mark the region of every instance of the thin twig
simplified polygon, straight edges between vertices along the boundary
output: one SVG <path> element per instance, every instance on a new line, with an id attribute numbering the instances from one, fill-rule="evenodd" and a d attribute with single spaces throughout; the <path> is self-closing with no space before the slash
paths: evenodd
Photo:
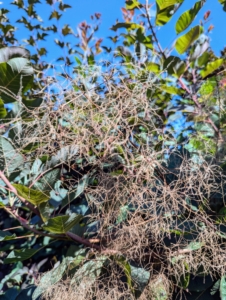
<path id="1" fill-rule="evenodd" d="M 146 16 L 148 21 L 149 27 L 151 31 L 155 41 L 158 47 L 160 52 L 164 59 L 166 59 L 166 56 L 159 42 L 156 34 L 153 28 L 153 26 L 151 22 L 148 10 L 148 0 L 146 0 L 145 10 L 146 12 Z"/>

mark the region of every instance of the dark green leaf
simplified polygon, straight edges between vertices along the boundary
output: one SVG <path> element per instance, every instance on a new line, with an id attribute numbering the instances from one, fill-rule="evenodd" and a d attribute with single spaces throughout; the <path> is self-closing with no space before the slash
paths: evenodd
<path id="1" fill-rule="evenodd" d="M 223 10 L 226 11 L 226 0 L 218 0 L 223 6 Z"/>
<path id="2" fill-rule="evenodd" d="M 119 23 L 121 22 L 118 23 L 110 28 L 114 31 L 118 30 L 116 29 L 124 28 L 128 30 L 132 30 L 140 28 L 143 30 L 144 30 L 144 27 L 136 23 Z"/>
<path id="3" fill-rule="evenodd" d="M 199 67 L 206 66 L 207 62 L 208 63 L 210 56 L 211 55 L 207 52 L 204 52 L 198 59 L 198 65 Z"/>
<path id="4" fill-rule="evenodd" d="M 186 64 L 178 57 L 174 56 L 170 56 L 164 61 L 163 68 L 167 70 L 167 72 L 171 75 L 175 75 L 173 76 L 179 77 L 184 73 L 186 66 Z"/>
<path id="5" fill-rule="evenodd" d="M 43 99 L 41 98 L 34 98 L 36 99 L 26 100 L 28 99 L 23 99 L 22 101 L 25 106 L 29 109 L 33 109 L 39 107 L 40 107 L 43 101 Z"/>
<path id="6" fill-rule="evenodd" d="M 32 299 L 32 295 L 34 291 L 36 288 L 36 286 L 34 285 L 30 285 L 28 286 L 19 293 L 15 300 L 30 300 Z"/>
<path id="7" fill-rule="evenodd" d="M 49 192 L 54 189 L 54 187 L 55 183 L 59 180 L 60 176 L 60 172 L 61 173 L 59 168 L 51 170 L 43 175 L 41 179 L 35 182 L 34 187 L 36 189 L 42 191 L 49 191 Z"/>
<path id="8" fill-rule="evenodd" d="M 70 29 L 69 25 L 64 25 L 64 27 L 62 29 L 62 34 L 65 36 L 69 35 L 70 33 L 71 35 L 71 27 Z"/>
<path id="9" fill-rule="evenodd" d="M 59 8 L 61 11 L 65 11 L 66 10 L 64 9 L 71 8 L 71 6 L 67 4 L 64 4 L 61 2 L 60 1 Z"/>
<path id="10" fill-rule="evenodd" d="M 7 103 L 13 102 L 17 100 L 16 98 L 21 89 L 23 93 L 24 92 L 26 91 L 32 86 L 33 80 L 33 69 L 31 66 L 29 61 L 25 58 L 12 58 L 6 63 L 0 63 L 0 85 L 9 91 L 5 93 L 3 89 L 2 88 L 0 92 L 2 100 Z M 22 77 L 22 87 L 21 84 L 21 75 Z"/>
<path id="11" fill-rule="evenodd" d="M 0 229 L 0 242 L 3 241 L 14 239 L 15 239 L 16 235 L 14 234 L 9 233 L 11 232 L 5 231 L 1 231 Z"/>
<path id="12" fill-rule="evenodd" d="M 58 20 L 61 18 L 62 14 L 59 14 L 55 9 L 51 14 L 49 18 L 50 21 L 52 19 L 55 18 Z"/>
<path id="13" fill-rule="evenodd" d="M 49 219 L 45 225 L 43 225 L 43 229 L 51 232 L 60 234 L 61 233 L 65 233 L 70 230 L 73 226 L 79 223 L 83 217 L 84 216 L 80 215 L 74 213 L 70 215 L 59 216 Z"/>
<path id="14" fill-rule="evenodd" d="M 53 207 L 49 202 L 44 202 L 42 203 L 38 206 L 42 220 L 45 222 L 46 222 L 50 219 L 51 215 L 55 209 L 54 205 Z"/>
<path id="15" fill-rule="evenodd" d="M 38 251 L 42 249 L 43 248 L 38 248 L 40 249 L 27 249 L 15 250 L 11 251 L 4 261 L 5 264 L 8 264 L 23 261 L 28 259 L 38 252 Z"/>

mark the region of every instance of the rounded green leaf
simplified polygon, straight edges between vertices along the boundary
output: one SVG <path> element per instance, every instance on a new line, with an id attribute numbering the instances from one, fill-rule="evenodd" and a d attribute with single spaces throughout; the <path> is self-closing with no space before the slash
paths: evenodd
<path id="1" fill-rule="evenodd" d="M 38 205 L 49 200 L 50 198 L 49 192 L 47 192 L 36 190 L 31 189 L 23 185 L 19 184 L 12 184 L 16 189 L 18 193 L 18 195 L 22 197 L 26 200 L 34 205 Z"/>
<path id="2" fill-rule="evenodd" d="M 176 49 L 179 54 L 183 54 L 192 44 L 195 40 L 196 41 L 203 32 L 203 27 L 199 25 L 198 25 L 194 27 L 191 30 L 185 34 L 177 39 L 175 46 Z"/>
<path id="3" fill-rule="evenodd" d="M 65 233 L 70 230 L 73 226 L 79 223 L 83 217 L 84 216 L 80 215 L 74 213 L 70 215 L 67 215 L 59 216 L 49 219 L 45 225 L 43 225 L 43 229 L 50 232 L 59 234 L 64 233 Z"/>
<path id="4" fill-rule="evenodd" d="M 160 71 L 160 65 L 152 62 L 149 62 L 146 67 L 147 70 L 154 73 L 158 74 Z"/>
<path id="5" fill-rule="evenodd" d="M 200 73 L 202 77 L 203 78 L 204 78 L 215 71 L 216 70 L 223 64 L 224 60 L 225 59 L 218 59 L 214 61 L 207 64 L 205 68 L 206 69 L 203 69 Z"/>
<path id="6" fill-rule="evenodd" d="M 177 35 L 183 31 L 189 27 L 189 26 L 195 18 L 202 6 L 203 6 L 204 2 L 203 1 L 199 1 L 195 3 L 194 7 L 189 10 L 185 11 L 179 18 L 177 22 L 175 27 Z"/>
<path id="7" fill-rule="evenodd" d="M 175 75 L 173 76 L 179 77 L 184 73 L 186 66 L 186 64 L 178 57 L 174 56 L 170 56 L 164 61 L 163 68 L 167 70 L 167 72 L 171 75 Z"/>
<path id="8" fill-rule="evenodd" d="M 2 88 L 0 93 L 2 98 L 5 103 L 15 102 L 16 101 L 16 97 L 22 88 L 22 92 L 24 92 L 28 90 L 32 85 L 33 79 L 33 69 L 30 64 L 29 60 L 25 58 L 13 58 L 8 61 L 9 62 L 0 63 L 0 84 L 4 89 L 3 90 Z M 21 75 L 22 77 L 22 87 L 21 84 Z M 6 93 L 4 90 L 5 89 L 7 89 Z"/>
<path id="9" fill-rule="evenodd" d="M 160 10 L 157 6 L 157 12 L 156 16 L 155 23 L 157 26 L 162 26 L 169 22 L 169 21 L 172 17 L 174 12 L 174 6 L 171 6 L 166 8 L 162 10 Z"/>
<path id="10" fill-rule="evenodd" d="M 164 25 L 169 22 L 169 21 L 172 17 L 175 11 L 175 5 L 178 4 L 182 4 L 184 0 L 156 0 L 157 11 L 155 23 L 156 23 L 156 25 L 160 26 Z"/>

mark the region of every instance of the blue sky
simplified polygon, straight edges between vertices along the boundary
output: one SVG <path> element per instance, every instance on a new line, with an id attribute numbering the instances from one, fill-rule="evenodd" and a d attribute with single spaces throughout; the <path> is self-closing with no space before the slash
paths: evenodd
<path id="1" fill-rule="evenodd" d="M 116 19 L 122 20 L 122 15 L 121 8 L 124 6 L 125 0 L 114 0 L 110 1 L 102 0 L 65 0 L 64 3 L 70 4 L 73 8 L 67 10 L 59 22 L 59 24 L 62 28 L 65 24 L 69 23 L 76 32 L 76 27 L 80 22 L 85 21 L 90 22 L 90 15 L 98 12 L 102 14 L 100 30 L 97 34 L 97 36 L 104 39 L 103 44 L 108 44 L 111 42 L 106 38 L 110 35 L 115 35 L 109 28 L 115 23 Z M 209 24 L 214 24 L 214 29 L 210 35 L 211 39 L 211 45 L 217 55 L 219 55 L 219 51 L 226 46 L 226 36 L 225 32 L 226 24 L 226 14 L 223 10 L 218 0 L 207 0 L 207 2 L 201 10 L 194 23 L 198 24 L 199 21 L 207 10 L 211 10 L 210 20 Z M 176 37 L 174 28 L 175 22 L 182 12 L 192 7 L 196 1 L 194 0 L 185 0 L 183 4 L 168 24 L 158 29 L 157 33 L 160 41 L 163 47 L 168 47 L 172 44 Z M 54 36 L 47 37 L 48 43 L 44 43 L 49 53 L 47 57 L 48 62 L 53 62 L 60 55 L 62 55 L 62 50 L 58 47 L 54 45 Z M 15 22 L 21 16 L 22 10 L 18 10 L 16 6 L 10 4 L 11 1 L 7 0 L 2 1 L 0 7 L 8 8 L 10 11 L 10 21 Z M 48 25 L 48 17 L 51 12 L 51 7 L 45 4 L 38 4 L 37 7 L 38 12 L 42 18 L 44 26 Z M 21 24 L 17 23 L 14 23 L 18 28 L 17 37 L 21 40 L 27 38 L 27 32 L 23 30 Z M 69 39 L 72 44 L 77 43 L 73 37 Z M 40 2 L 45 3 L 45 1 L 41 0 Z"/>

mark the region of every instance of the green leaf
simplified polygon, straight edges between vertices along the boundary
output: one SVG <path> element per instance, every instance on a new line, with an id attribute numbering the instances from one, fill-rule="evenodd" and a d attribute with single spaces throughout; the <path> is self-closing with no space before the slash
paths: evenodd
<path id="1" fill-rule="evenodd" d="M 212 95 L 216 87 L 216 83 L 217 84 L 215 80 L 214 81 L 210 80 L 207 79 L 201 86 L 199 90 L 198 89 L 198 93 L 202 96 L 208 96 Z"/>
<path id="2" fill-rule="evenodd" d="M 77 186 L 76 193 L 72 193 L 72 195 L 70 196 L 69 194 L 69 197 L 65 197 L 62 202 L 62 207 L 64 207 L 69 204 L 72 200 L 72 198 L 70 197 L 73 197 L 73 201 L 84 193 L 85 190 L 88 185 L 89 181 L 89 177 L 86 173 L 86 175 L 84 175 L 82 179 L 79 181 Z"/>
<path id="3" fill-rule="evenodd" d="M 141 291 L 139 292 L 143 292 L 143 291 L 147 285 L 149 281 L 150 277 L 150 272 L 145 270 L 144 268 L 139 267 L 132 264 L 130 264 L 131 272 L 131 276 L 133 281 L 135 285 L 135 289 Z"/>
<path id="4" fill-rule="evenodd" d="M 157 12 L 156 16 L 155 23 L 157 26 L 162 26 L 169 22 L 169 21 L 172 17 L 174 13 L 174 6 L 171 6 L 166 8 L 162 10 L 161 11 L 157 5 Z"/>
<path id="5" fill-rule="evenodd" d="M 122 222 L 126 221 L 128 216 L 129 208 L 129 206 L 127 205 L 123 206 L 121 206 L 119 212 L 118 216 L 117 217 L 116 224 L 120 224 Z"/>
<path id="6" fill-rule="evenodd" d="M 186 248 L 183 249 L 188 250 L 189 250 L 193 251 L 201 249 L 205 244 L 202 242 L 191 242 L 191 244 L 190 242 Z"/>
<path id="7" fill-rule="evenodd" d="M 157 10 L 156 19 L 155 21 L 156 25 L 160 26 L 164 25 L 169 22 L 175 12 L 175 5 L 177 4 L 181 5 L 184 0 L 156 0 Z"/>
<path id="8" fill-rule="evenodd" d="M 40 249 L 27 249 L 15 250 L 11 251 L 4 261 L 5 264 L 15 263 L 18 262 L 23 261 L 28 259 L 38 252 L 38 251 L 42 249 L 43 248 L 38 248 Z"/>
<path id="9" fill-rule="evenodd" d="M 12 184 L 16 189 L 18 193 L 18 195 L 22 197 L 26 200 L 34 205 L 38 205 L 49 200 L 50 198 L 49 192 L 47 191 L 46 193 L 44 192 L 32 189 L 20 184 Z"/>
<path id="10" fill-rule="evenodd" d="M 53 268 L 53 269 L 42 276 L 38 286 L 35 290 L 32 296 L 32 300 L 40 299 L 39 298 L 39 296 L 45 292 L 50 286 L 55 284 L 60 281 L 68 268 L 69 264 L 73 262 L 73 258 L 71 257 L 67 257 L 65 258 L 64 258 L 61 264 L 55 268 Z"/>
<path id="11" fill-rule="evenodd" d="M 32 142 L 30 143 L 24 147 L 23 148 L 21 151 L 23 154 L 30 153 L 34 152 L 35 150 L 41 147 L 41 145 L 44 145 L 37 142 Z"/>
<path id="12" fill-rule="evenodd" d="M 181 15 L 178 20 L 175 27 L 177 35 L 183 31 L 188 28 L 191 23 L 192 23 L 199 11 L 202 7 L 204 3 L 203 1 L 199 1 L 195 3 L 194 7 L 189 10 L 188 10 Z"/>
<path id="13" fill-rule="evenodd" d="M 203 32 L 203 27 L 199 25 L 196 26 L 190 29 L 190 31 L 185 34 L 177 39 L 175 46 L 176 49 L 179 54 L 183 54 L 192 44 L 193 42 L 199 38 L 199 37 Z"/>
<path id="14" fill-rule="evenodd" d="M 33 79 L 33 69 L 28 59 L 21 57 L 12 58 L 6 62 L 0 62 L 0 86 L 1 86 L 8 90 L 6 93 L 5 90 L 1 89 L 0 94 L 3 101 L 6 103 L 16 102 L 15 101 L 21 89 L 23 94 L 25 92 L 32 87 Z M 1 52 L 4 48 L 0 50 L 0 61 L 1 61 L 4 56 Z"/>
<path id="15" fill-rule="evenodd" d="M 59 5 L 59 9 L 62 11 L 65 11 L 65 9 L 70 8 L 71 8 L 71 6 L 67 4 L 63 4 L 62 1 Z"/>
<path id="16" fill-rule="evenodd" d="M 151 72 L 158 74 L 160 71 L 160 65 L 152 62 L 150 62 L 146 65 L 146 69 Z"/>
<path id="17" fill-rule="evenodd" d="M 207 52 L 204 52 L 198 59 L 198 65 L 199 67 L 206 66 L 207 62 L 208 63 L 210 56 L 211 55 Z"/>
<path id="18" fill-rule="evenodd" d="M 42 220 L 45 222 L 47 222 L 50 218 L 50 217 L 53 212 L 55 208 L 48 202 L 44 202 L 42 203 L 38 206 L 41 216 Z"/>
<path id="19" fill-rule="evenodd" d="M 220 282 L 220 294 L 221 300 L 226 300 L 226 276 L 222 276 Z"/>
<path id="20" fill-rule="evenodd" d="M 219 291 L 220 287 L 220 282 L 221 280 L 220 279 L 216 281 L 211 289 L 210 294 L 213 295 L 214 295 Z"/>
<path id="21" fill-rule="evenodd" d="M 2 119 L 6 117 L 7 115 L 7 110 L 5 109 L 3 100 L 0 98 L 0 118 L 2 118 Z"/>
<path id="22" fill-rule="evenodd" d="M 133 289 L 132 280 L 131 271 L 131 267 L 127 260 L 122 256 L 120 257 L 115 257 L 115 260 L 118 265 L 122 268 L 125 274 L 127 279 L 127 283 L 132 292 L 134 291 Z"/>
<path id="23" fill-rule="evenodd" d="M 84 285 L 86 285 L 86 289 L 88 289 L 95 281 L 100 275 L 105 262 L 106 262 L 107 258 L 106 256 L 100 256 L 95 258 L 97 259 L 86 262 L 82 267 L 81 266 L 78 270 L 74 275 L 70 282 L 70 283 L 73 287 L 74 284 L 80 284 L 84 278 L 85 280 Z"/>
<path id="24" fill-rule="evenodd" d="M 25 99 L 22 99 L 23 104 L 29 109 L 31 109 L 35 108 L 40 107 L 43 101 L 43 99 L 41 98 L 38 98 L 29 100 Z"/>
<path id="25" fill-rule="evenodd" d="M 203 78 L 204 78 L 215 71 L 216 70 L 223 64 L 224 60 L 225 59 L 218 59 L 214 61 L 207 64 L 205 68 L 206 69 L 203 69 L 200 73 L 202 77 Z"/>
<path id="26" fill-rule="evenodd" d="M 128 30 L 134 30 L 140 28 L 143 30 L 144 30 L 144 27 L 136 23 L 124 23 L 120 22 L 116 24 L 117 25 L 112 26 L 111 30 L 116 31 L 117 29 L 124 28 Z"/>
<path id="27" fill-rule="evenodd" d="M 60 170 L 59 168 L 51 170 L 49 172 L 45 173 L 45 175 L 39 180 L 35 182 L 34 187 L 36 189 L 42 191 L 47 191 L 49 192 L 54 189 L 55 183 L 59 180 L 61 171 Z"/>
<path id="28" fill-rule="evenodd" d="M 165 276 L 161 275 L 160 275 L 155 279 L 150 281 L 150 285 L 149 283 L 151 294 L 152 294 L 152 298 L 150 299 L 161 300 L 168 300 L 169 298 L 169 293 L 165 283 L 166 279 Z"/>
<path id="29" fill-rule="evenodd" d="M 217 0 L 223 5 L 223 9 L 226 13 L 226 0 Z"/>
<path id="30" fill-rule="evenodd" d="M 176 5 L 174 4 L 179 4 L 183 3 L 184 0 L 156 0 L 156 4 L 159 6 L 160 10 L 162 10 L 169 7 Z"/>
<path id="31" fill-rule="evenodd" d="M 79 223 L 83 217 L 82 215 L 77 215 L 79 214 L 72 213 L 71 215 L 67 215 L 59 216 L 49 219 L 43 226 L 43 229 L 50 232 L 59 234 L 64 233 L 65 233 L 70 230 L 73 226 Z"/>
<path id="32" fill-rule="evenodd" d="M 9 233 L 11 232 L 5 231 L 0 230 L 0 242 L 8 240 L 15 239 L 16 235 L 14 234 Z"/>
<path id="33" fill-rule="evenodd" d="M 129 36 L 131 41 L 131 44 L 134 44 L 136 40 L 140 43 L 144 44 L 146 48 L 151 49 L 153 49 L 153 44 L 152 35 L 146 36 L 144 35 L 143 28 L 138 28 L 136 34 L 136 39 L 135 37 L 131 35 Z"/>
<path id="34" fill-rule="evenodd" d="M 142 6 L 140 2 L 136 0 L 126 0 L 126 6 L 125 6 L 127 10 L 134 10 L 136 8 L 141 8 Z"/>
<path id="35" fill-rule="evenodd" d="M 61 17 L 63 15 L 58 13 L 60 12 L 57 12 L 55 9 L 51 14 L 49 18 L 49 20 L 50 20 L 54 18 L 56 18 L 58 21 Z"/>
<path id="36" fill-rule="evenodd" d="M 179 77 L 184 73 L 186 66 L 186 64 L 178 57 L 174 56 L 170 56 L 164 61 L 163 68 L 167 70 L 167 72 L 171 75 L 175 75 L 173 76 Z"/>
<path id="37" fill-rule="evenodd" d="M 24 160 L 22 155 L 17 152 L 12 145 L 7 139 L 2 136 L 0 136 L 0 170 L 5 171 L 8 177 L 15 169 L 16 169 L 20 167 L 24 164 Z"/>
<path id="38" fill-rule="evenodd" d="M 88 65 L 92 65 L 91 66 L 95 64 L 95 59 L 93 54 L 89 54 L 91 55 L 88 55 L 87 59 Z"/>
<path id="39" fill-rule="evenodd" d="M 67 23 L 66 25 L 64 25 L 63 29 L 62 27 L 62 32 L 63 36 L 67 36 L 67 35 L 71 34 L 72 30 L 71 32 L 71 29 Z"/>
<path id="40" fill-rule="evenodd" d="M 159 87 L 159 88 L 164 91 L 170 94 L 175 95 L 180 95 L 184 93 L 182 89 L 177 88 L 173 86 L 169 86 L 164 84 Z"/>

